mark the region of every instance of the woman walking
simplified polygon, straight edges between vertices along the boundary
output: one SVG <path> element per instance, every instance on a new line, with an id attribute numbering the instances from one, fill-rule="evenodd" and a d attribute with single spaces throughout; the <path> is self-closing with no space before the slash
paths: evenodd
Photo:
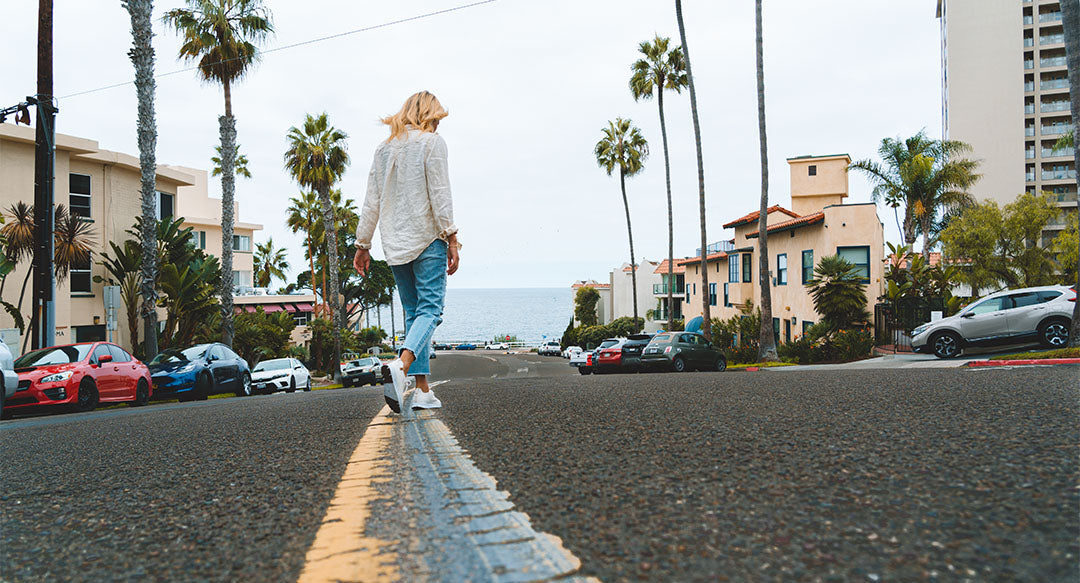
<path id="1" fill-rule="evenodd" d="M 386 260 L 391 267 L 406 316 L 406 337 L 398 357 L 383 367 L 383 378 L 389 375 L 393 382 L 393 395 L 386 391 L 384 399 L 394 412 L 409 416 L 413 408 L 439 408 L 442 404 L 430 389 L 427 378 L 430 373 L 429 357 L 433 332 L 442 321 L 447 276 L 456 272 L 459 264 L 459 250 L 448 175 L 446 142 L 436 133 L 440 120 L 449 115 L 433 94 L 423 91 L 409 97 L 399 112 L 382 120 L 390 129 L 390 137 L 377 147 L 369 176 L 368 189 L 357 228 L 354 266 L 362 278 L 369 269 L 371 241 L 377 224 L 381 223 L 381 241 Z M 410 375 L 419 392 L 410 389 Z"/>

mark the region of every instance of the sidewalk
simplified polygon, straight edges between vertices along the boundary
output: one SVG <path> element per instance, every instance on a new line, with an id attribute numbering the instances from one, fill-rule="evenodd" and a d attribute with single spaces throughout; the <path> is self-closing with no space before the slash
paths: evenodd
<path id="1" fill-rule="evenodd" d="M 898 369 L 957 368 L 967 366 L 970 362 L 986 360 L 987 356 L 981 355 L 945 360 L 939 359 L 933 355 L 917 354 L 904 354 L 886 355 L 848 363 L 831 364 L 804 365 L 789 367 L 779 367 L 764 369 L 772 372 L 818 370 L 861 370 L 884 369 Z"/>

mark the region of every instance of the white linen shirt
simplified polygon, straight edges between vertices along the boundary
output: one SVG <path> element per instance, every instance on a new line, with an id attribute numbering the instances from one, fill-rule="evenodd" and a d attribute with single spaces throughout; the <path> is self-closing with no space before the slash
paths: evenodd
<path id="1" fill-rule="evenodd" d="M 383 142 L 376 150 L 369 175 L 367 192 L 356 231 L 356 247 L 369 250 L 376 225 L 381 221 L 380 234 L 386 261 L 391 265 L 401 265 L 413 261 L 436 239 L 447 239 L 458 231 L 453 219 L 453 207 L 447 167 L 447 147 L 443 138 L 432 132 L 423 132 L 410 127 L 404 137 Z"/>

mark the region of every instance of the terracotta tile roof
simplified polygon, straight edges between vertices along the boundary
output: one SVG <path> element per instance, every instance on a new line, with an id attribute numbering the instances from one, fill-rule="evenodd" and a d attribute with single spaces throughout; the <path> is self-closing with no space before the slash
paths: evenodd
<path id="1" fill-rule="evenodd" d="M 936 266 L 942 263 L 962 265 L 969 264 L 971 260 L 961 259 L 955 259 L 949 260 L 943 258 L 941 252 L 931 252 L 929 255 L 929 265 L 932 267 Z M 897 263 L 895 255 L 891 254 L 886 259 L 887 265 L 893 265 Z M 898 267 L 903 268 L 908 268 L 908 261 L 904 260 Z M 921 255 L 921 253 L 916 253 L 916 255 Z"/>
<path id="2" fill-rule="evenodd" d="M 674 274 L 680 274 L 685 273 L 685 264 L 681 263 L 679 259 L 676 259 L 672 270 Z M 668 270 L 668 260 L 664 259 L 659 265 L 653 273 L 658 274 L 667 274 Z"/>
<path id="3" fill-rule="evenodd" d="M 702 260 L 700 256 L 698 257 L 693 257 L 676 260 L 676 265 L 680 265 L 684 266 L 689 264 L 698 263 Z M 709 262 L 728 257 L 727 253 L 722 252 L 714 254 L 707 255 L 706 261 Z"/>
<path id="4" fill-rule="evenodd" d="M 769 233 L 785 231 L 822 222 L 824 221 L 824 211 L 803 216 L 787 221 L 781 222 L 768 227 L 767 232 Z M 745 234 L 747 239 L 759 237 L 757 231 Z"/>
<path id="5" fill-rule="evenodd" d="M 746 215 L 728 223 L 723 225 L 723 228 L 730 228 L 757 221 L 759 217 L 760 211 L 754 211 Z M 778 205 L 775 205 L 767 208 L 767 214 L 771 214 L 774 212 L 781 212 L 795 218 L 799 218 L 798 214 L 782 207 Z"/>
<path id="6" fill-rule="evenodd" d="M 571 289 L 575 290 L 579 289 L 583 287 L 591 287 L 595 289 L 608 289 L 611 287 L 610 284 L 602 283 L 597 282 L 593 280 L 587 281 L 578 281 L 571 285 Z"/>

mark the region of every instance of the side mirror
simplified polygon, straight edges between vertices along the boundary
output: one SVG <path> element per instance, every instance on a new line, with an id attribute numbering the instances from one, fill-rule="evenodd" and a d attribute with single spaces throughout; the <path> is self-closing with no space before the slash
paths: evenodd
<path id="1" fill-rule="evenodd" d="M 973 318 L 975 314 L 972 312 L 967 312 L 963 314 L 960 316 L 963 318 Z"/>
<path id="2" fill-rule="evenodd" d="M 113 359 L 112 355 L 108 354 L 104 355 L 102 355 L 98 357 L 98 363 L 99 365 L 108 363 L 113 361 Z"/>

